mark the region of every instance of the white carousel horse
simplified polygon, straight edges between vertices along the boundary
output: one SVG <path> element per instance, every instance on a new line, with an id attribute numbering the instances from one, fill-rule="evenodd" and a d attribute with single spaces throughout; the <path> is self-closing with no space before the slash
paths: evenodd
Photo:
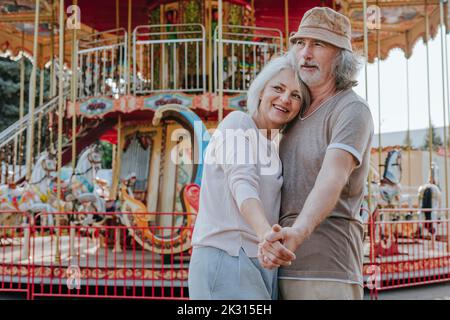
<path id="1" fill-rule="evenodd" d="M 29 182 L 25 182 L 21 186 L 17 186 L 11 177 L 7 184 L 0 186 L 0 210 L 13 211 L 30 212 L 34 214 L 44 212 L 49 213 L 56 211 L 55 198 L 52 194 L 50 185 L 53 180 L 56 167 L 56 162 L 54 156 L 46 152 L 43 152 L 34 166 L 31 177 Z M 41 223 L 51 225 L 53 224 L 53 217 L 50 215 L 42 215 L 48 219 L 48 222 L 41 221 Z"/>
<path id="2" fill-rule="evenodd" d="M 92 212 L 105 212 L 105 204 L 103 199 L 95 193 L 96 186 L 95 184 L 96 174 L 101 168 L 102 156 L 97 146 L 95 145 L 84 150 L 79 159 L 75 169 L 75 173 L 71 175 L 70 182 L 74 196 L 82 206 L 83 208 Z"/>
<path id="3" fill-rule="evenodd" d="M 46 152 L 43 152 L 38 159 L 32 172 L 29 183 L 29 188 L 37 195 L 38 200 L 30 210 L 35 212 L 33 213 L 46 212 L 57 212 L 60 206 L 64 206 L 64 202 L 59 203 L 56 193 L 53 189 L 53 185 L 55 184 L 57 166 L 56 163 L 56 158 L 54 154 Z M 44 215 L 40 218 L 48 218 L 48 224 L 53 225 L 53 215 Z"/>
<path id="4" fill-rule="evenodd" d="M 75 173 L 72 173 L 72 170 L 66 168 L 63 173 L 63 179 L 65 179 L 70 186 L 71 194 L 69 197 L 77 203 L 74 207 L 74 211 L 81 212 L 105 212 L 105 201 L 101 196 L 96 193 L 96 174 L 101 168 L 102 156 L 96 144 L 85 149 L 80 156 L 75 169 Z M 86 226 L 100 223 L 95 218 L 94 214 L 89 214 L 85 216 L 79 216 L 83 219 L 76 219 L 78 223 Z"/>
<path id="5" fill-rule="evenodd" d="M 421 209 L 431 209 L 426 211 L 424 210 L 419 211 L 420 220 L 434 221 L 441 220 L 445 219 L 445 211 L 440 212 L 433 209 L 437 209 L 442 207 L 442 198 L 441 191 L 439 187 L 438 178 L 438 168 L 436 164 L 432 163 L 430 172 L 428 182 L 420 186 L 418 190 L 419 205 Z M 439 231 L 437 231 L 439 223 L 435 222 L 430 223 L 425 223 L 424 228 L 422 231 L 431 235 L 433 240 L 436 236 L 443 236 L 447 231 L 439 229 Z"/>
<path id="6" fill-rule="evenodd" d="M 384 207 L 394 208 L 400 205 L 400 196 L 401 186 L 400 184 L 402 172 L 401 163 L 401 151 L 396 149 L 388 152 L 385 162 L 383 176 L 379 184 L 380 188 L 380 205 Z"/>
<path id="7" fill-rule="evenodd" d="M 370 192 L 371 196 L 370 200 L 371 204 L 369 209 L 368 206 L 368 202 L 369 194 L 367 181 L 364 190 L 364 196 L 361 208 L 361 216 L 364 223 L 367 223 L 369 219 L 369 215 L 372 216 L 378 207 L 389 208 L 396 208 L 400 203 L 400 195 L 401 185 L 400 185 L 402 169 L 401 168 L 401 154 L 400 150 L 393 150 L 389 152 L 385 161 L 383 177 L 380 178 L 376 169 L 371 165 L 369 169 L 372 174 L 371 188 Z"/>
<path id="8" fill-rule="evenodd" d="M 0 186 L 0 211 L 6 211 L 0 215 L 0 225 L 16 225 L 20 224 L 22 219 L 20 214 L 16 213 L 31 211 L 31 209 L 36 207 L 39 199 L 35 193 L 31 191 L 28 185 L 22 186 L 18 186 L 14 183 L 12 178 L 9 178 L 7 184 Z"/>
<path id="9" fill-rule="evenodd" d="M 383 176 L 379 178 L 377 170 L 372 167 L 369 169 L 375 177 L 375 181 L 371 181 L 370 209 L 368 203 L 369 196 L 367 182 L 364 191 L 364 197 L 361 208 L 361 217 L 364 223 L 369 222 L 371 216 L 374 220 L 383 222 L 374 224 L 374 233 L 376 244 L 376 254 L 387 255 L 399 253 L 395 237 L 400 233 L 388 223 L 383 223 L 387 221 L 392 221 L 399 217 L 394 217 L 391 213 L 385 214 L 380 214 L 379 218 L 375 218 L 377 214 L 379 208 L 398 208 L 400 205 L 401 193 L 400 195 L 401 186 L 400 184 L 402 171 L 401 164 L 401 151 L 396 149 L 389 152 L 385 160 Z M 402 233 L 414 233 L 410 230 L 400 228 Z"/>

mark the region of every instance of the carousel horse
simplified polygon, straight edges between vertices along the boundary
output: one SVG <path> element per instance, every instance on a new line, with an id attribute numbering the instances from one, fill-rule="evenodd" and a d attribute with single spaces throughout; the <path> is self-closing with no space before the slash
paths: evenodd
<path id="1" fill-rule="evenodd" d="M 378 199 L 381 197 L 378 183 L 374 181 L 370 181 L 370 209 L 369 206 L 369 190 L 368 183 L 366 180 L 364 187 L 364 194 L 363 199 L 361 205 L 360 215 L 362 223 L 367 224 L 369 221 L 370 217 L 374 217 L 373 216 L 378 207 Z"/>
<path id="2" fill-rule="evenodd" d="M 138 227 L 142 227 L 149 228 L 149 222 L 155 222 L 155 215 L 145 214 L 148 212 L 147 208 L 145 204 L 135 198 L 132 189 L 137 179 L 137 175 L 133 172 L 124 179 L 121 182 L 119 200 L 120 198 L 120 211 L 126 214 L 119 215 L 119 219 L 123 225 L 129 225 L 130 221 L 135 221 L 135 225 Z M 116 242 L 114 251 L 121 252 L 120 240 L 121 236 L 117 235 L 115 236 Z"/>
<path id="3" fill-rule="evenodd" d="M 35 212 L 38 208 L 39 200 L 35 193 L 30 189 L 28 185 L 17 186 L 14 182 L 12 177 L 8 179 L 7 184 L 0 186 L 0 211 L 5 211 L 0 216 L 0 225 L 5 226 L 19 226 L 22 222 L 22 215 L 18 212 L 27 212 L 31 211 Z"/>
<path id="4" fill-rule="evenodd" d="M 401 151 L 396 149 L 388 152 L 385 162 L 384 167 L 384 173 L 379 185 L 380 189 L 380 196 L 381 196 L 379 205 L 383 207 L 393 208 L 397 207 L 400 203 L 400 194 L 401 186 L 400 184 L 402 172 L 401 163 Z"/>
<path id="5" fill-rule="evenodd" d="M 41 216 L 40 224 L 45 225 L 53 225 L 53 216 L 49 213 L 57 211 L 57 207 L 56 198 L 53 196 L 50 185 L 54 179 L 54 175 L 56 168 L 56 161 L 54 155 L 44 152 L 40 156 L 35 165 L 31 175 L 30 181 L 24 183 L 20 186 L 16 185 L 13 180 L 12 175 L 7 184 L 0 187 L 0 210 L 28 212 L 35 214 L 46 212 L 46 214 Z M 42 218 L 46 218 L 47 222 Z"/>
<path id="6" fill-rule="evenodd" d="M 74 195 L 78 201 L 82 205 L 84 209 L 90 209 L 91 212 L 95 211 L 98 212 L 104 212 L 105 210 L 104 200 L 100 196 L 95 193 L 95 189 L 96 173 L 101 169 L 102 157 L 101 153 L 96 145 L 95 145 L 88 148 L 81 154 L 74 172 L 71 176 L 70 180 L 70 184 L 73 188 Z"/>
<path id="7" fill-rule="evenodd" d="M 124 215 L 126 225 L 131 222 L 137 227 L 130 230 L 136 241 L 146 249 L 150 251 L 154 251 L 158 253 L 169 254 L 185 250 L 190 244 L 191 229 L 193 228 L 195 221 L 195 217 L 198 212 L 199 197 L 200 191 L 200 186 L 194 183 L 189 183 L 183 187 L 181 191 L 183 208 L 184 213 L 180 213 L 186 216 L 186 223 L 176 235 L 166 238 L 163 236 L 158 236 L 155 232 L 159 228 L 155 228 L 150 225 L 152 221 L 155 221 L 155 215 L 147 214 L 142 214 L 148 211 L 145 205 L 128 194 L 126 189 L 126 185 L 122 183 L 121 192 L 124 203 L 123 208 L 129 210 L 134 213 L 129 217 Z M 154 245 L 149 246 L 149 242 Z"/>
<path id="8" fill-rule="evenodd" d="M 427 183 L 420 186 L 418 192 L 419 204 L 421 209 L 432 209 L 426 211 L 422 210 L 419 212 L 420 216 L 420 220 L 433 221 L 439 220 L 445 218 L 445 213 L 440 214 L 439 212 L 433 209 L 441 208 L 441 201 L 442 197 L 438 182 L 438 168 L 436 164 L 432 163 L 428 181 Z M 437 224 L 428 222 L 424 226 L 424 232 L 427 231 L 433 239 L 437 234 Z"/>
<path id="9" fill-rule="evenodd" d="M 134 214 L 140 213 L 144 213 L 148 212 L 147 208 L 145 204 L 135 198 L 133 192 L 132 188 L 137 180 L 136 174 L 132 173 L 122 181 L 120 189 L 121 208 L 121 212 L 130 212 Z M 138 219 L 147 219 L 141 215 Z M 155 220 L 149 218 L 146 221 L 147 222 L 151 220 Z"/>
<path id="10" fill-rule="evenodd" d="M 67 197 L 75 202 L 74 211 L 81 212 L 105 212 L 105 200 L 100 197 L 96 192 L 96 188 L 95 184 L 97 171 L 101 169 L 101 165 L 102 157 L 98 147 L 95 145 L 85 149 L 81 154 L 74 172 L 67 168 L 62 173 L 62 178 L 67 182 L 70 187 L 70 195 Z M 98 224 L 105 221 L 92 213 L 85 216 L 80 214 L 81 221 L 80 219 L 76 219 L 76 223 L 87 225 Z"/>
<path id="11" fill-rule="evenodd" d="M 35 165 L 29 181 L 29 186 L 33 192 L 37 195 L 38 199 L 35 207 L 31 209 L 37 213 L 45 211 L 48 212 L 54 212 L 59 211 L 59 208 L 67 206 L 63 200 L 58 200 L 58 199 L 54 185 L 56 185 L 56 172 L 57 168 L 55 155 L 47 152 L 42 152 Z M 53 224 L 53 216 L 49 214 L 50 215 L 41 215 L 40 220 L 44 220 L 44 218 L 48 218 L 50 226 Z M 62 189 L 65 189 L 65 185 L 62 181 Z M 44 225 L 46 222 L 42 221 Z"/>
<path id="12" fill-rule="evenodd" d="M 385 160 L 383 176 L 380 178 L 376 169 L 371 165 L 369 169 L 374 179 L 371 181 L 370 200 L 370 209 L 368 206 L 369 190 L 367 181 L 364 188 L 364 195 L 361 207 L 361 218 L 363 223 L 367 223 L 369 220 L 369 216 L 373 216 L 373 215 L 378 207 L 389 208 L 394 208 L 400 204 L 400 183 L 402 170 L 401 167 L 401 154 L 400 150 L 391 150 L 388 154 Z"/>
<path id="13" fill-rule="evenodd" d="M 379 179 L 376 168 L 370 167 L 371 172 L 375 178 L 375 181 L 371 181 L 371 188 L 370 209 L 368 205 L 369 194 L 368 191 L 368 184 L 366 183 L 364 191 L 364 196 L 361 208 L 361 217 L 363 222 L 367 223 L 371 217 L 378 221 L 393 221 L 391 214 L 380 214 L 379 219 L 377 219 L 378 208 L 397 208 L 400 204 L 400 192 L 401 188 L 400 184 L 402 171 L 401 164 L 401 151 L 396 149 L 389 152 L 385 160 L 383 176 Z M 384 255 L 399 254 L 397 242 L 395 237 L 399 234 L 398 230 L 391 229 L 390 225 L 383 223 L 375 223 L 374 230 L 376 241 L 375 249 L 376 255 Z M 367 233 L 370 234 L 371 230 L 367 230 Z M 376 180 L 380 180 L 377 184 Z"/>

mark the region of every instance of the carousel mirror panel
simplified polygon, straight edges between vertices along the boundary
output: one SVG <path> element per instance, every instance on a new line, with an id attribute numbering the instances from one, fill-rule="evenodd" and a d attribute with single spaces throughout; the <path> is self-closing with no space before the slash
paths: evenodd
<path id="1" fill-rule="evenodd" d="M 136 180 L 133 186 L 129 186 L 133 192 L 134 196 L 141 201 L 145 201 L 145 196 L 148 186 L 149 167 L 152 149 L 153 137 L 155 133 L 149 132 L 144 133 L 139 131 L 133 132 L 135 133 L 130 134 L 125 137 L 124 146 L 122 152 L 120 175 L 120 179 L 130 179 L 131 176 L 135 176 Z"/>

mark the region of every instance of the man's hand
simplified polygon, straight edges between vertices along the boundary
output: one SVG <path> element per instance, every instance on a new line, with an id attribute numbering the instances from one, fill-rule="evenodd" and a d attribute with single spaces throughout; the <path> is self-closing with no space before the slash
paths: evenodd
<path id="1" fill-rule="evenodd" d="M 292 260 L 296 258 L 293 252 L 297 247 L 295 239 L 293 236 L 292 228 L 282 228 L 277 224 L 272 227 L 272 230 L 265 235 L 263 242 L 258 245 L 258 258 L 260 263 L 264 268 L 271 269 L 281 266 L 281 265 L 286 266 L 290 265 Z"/>

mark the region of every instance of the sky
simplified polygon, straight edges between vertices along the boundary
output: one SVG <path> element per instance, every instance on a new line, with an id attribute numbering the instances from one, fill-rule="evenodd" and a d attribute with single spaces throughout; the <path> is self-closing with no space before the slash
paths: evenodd
<path id="1" fill-rule="evenodd" d="M 378 98 L 378 87 L 377 62 L 368 65 L 368 102 L 374 119 L 375 133 L 379 133 L 379 118 L 381 118 L 381 133 L 407 130 L 408 125 L 407 108 L 407 94 L 406 59 L 401 49 L 393 49 L 387 59 L 380 61 L 380 102 Z M 428 128 L 427 68 L 426 47 L 421 39 L 414 46 L 412 55 L 409 60 L 409 90 L 410 112 L 410 130 Z M 429 42 L 429 60 L 431 115 L 433 126 L 444 126 L 442 73 L 441 44 L 440 31 L 435 38 Z M 363 66 L 358 77 L 358 86 L 354 88 L 361 97 L 365 98 L 365 73 Z M 450 36 L 447 34 L 447 42 L 448 60 L 450 65 Z M 444 105 L 447 111 L 447 100 Z M 381 117 L 378 116 L 380 106 Z"/>

